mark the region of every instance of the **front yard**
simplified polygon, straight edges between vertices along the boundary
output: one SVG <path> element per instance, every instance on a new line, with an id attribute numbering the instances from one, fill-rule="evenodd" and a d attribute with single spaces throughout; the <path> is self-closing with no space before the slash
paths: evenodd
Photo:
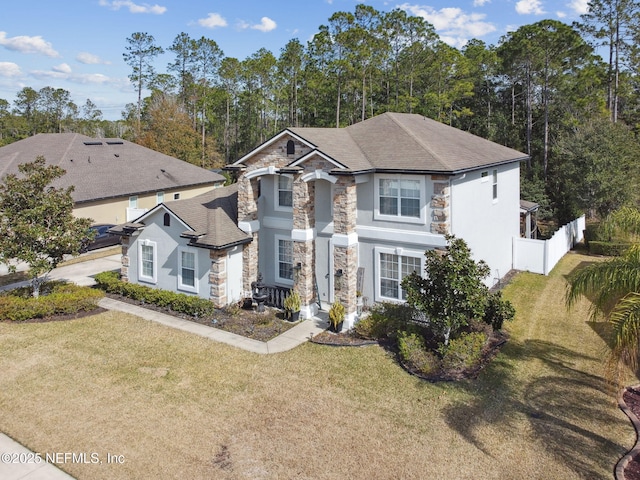
<path id="1" fill-rule="evenodd" d="M 340 479 L 344 478 L 559 479 L 612 478 L 614 465 L 635 440 L 634 429 L 615 404 L 615 396 L 603 380 L 601 362 L 606 346 L 599 334 L 604 325 L 587 323 L 588 304 L 582 302 L 568 314 L 564 307 L 564 276 L 589 257 L 570 253 L 548 277 L 521 273 L 504 293 L 517 309 L 516 320 L 505 327 L 512 338 L 478 379 L 456 383 L 427 383 L 410 376 L 381 347 L 341 348 L 307 344 L 285 353 L 265 356 L 253 354 L 113 311 L 73 321 L 24 324 L 0 323 L 0 430 L 37 452 L 95 452 L 106 460 L 107 453 L 124 456 L 124 464 L 66 463 L 61 468 L 78 478 L 104 479 L 151 478 L 281 479 L 286 478 Z"/>

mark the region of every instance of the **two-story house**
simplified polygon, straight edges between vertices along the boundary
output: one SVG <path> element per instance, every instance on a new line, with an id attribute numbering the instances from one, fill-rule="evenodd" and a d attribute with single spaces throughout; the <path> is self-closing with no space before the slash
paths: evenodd
<path id="1" fill-rule="evenodd" d="M 445 233 L 465 239 L 476 260 L 486 260 L 492 271 L 485 283 L 492 285 L 513 268 L 513 239 L 520 236 L 519 168 L 525 154 L 415 114 L 387 113 L 345 128 L 288 128 L 226 168 L 236 172 L 238 183 L 188 200 L 160 204 L 132 223 L 119 226 L 114 231 L 123 235 L 123 276 L 130 281 L 206 297 L 221 307 L 248 295 L 260 272 L 265 284 L 296 289 L 303 299 L 302 317 L 309 317 L 338 299 L 346 306 L 345 326 L 351 327 L 356 319 L 359 295 L 372 302 L 404 300 L 401 280 L 412 271 L 424 272 L 424 251 L 446 245 Z"/>
<path id="2" fill-rule="evenodd" d="M 356 319 L 357 297 L 361 295 L 370 301 L 401 301 L 404 296 L 400 280 L 413 271 L 423 272 L 425 250 L 444 246 L 447 232 L 466 240 L 476 260 L 485 260 L 492 270 L 486 284 L 494 284 L 513 267 L 512 242 L 520 234 L 519 169 L 525 154 L 415 114 L 386 113 L 345 128 L 288 128 L 255 149 L 230 166 L 238 174 L 238 227 L 253 238 L 243 246 L 243 283 L 246 291 L 261 272 L 265 283 L 296 288 L 303 298 L 303 317 L 313 316 L 320 304 L 324 309 L 337 298 L 345 305 L 347 314 L 345 325 L 350 327 Z"/>

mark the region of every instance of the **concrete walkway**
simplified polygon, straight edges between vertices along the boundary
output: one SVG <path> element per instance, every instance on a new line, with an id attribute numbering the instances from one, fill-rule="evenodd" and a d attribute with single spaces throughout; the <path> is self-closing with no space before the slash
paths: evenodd
<path id="1" fill-rule="evenodd" d="M 267 342 L 258 341 L 242 336 L 159 312 L 109 298 L 105 297 L 98 303 L 101 307 L 111 310 L 125 312 L 155 322 L 249 351 L 261 354 L 270 354 L 282 352 L 292 349 L 308 340 L 328 327 L 327 315 L 321 312 L 322 317 L 317 317 L 302 322 L 273 339 Z"/>
<path id="2" fill-rule="evenodd" d="M 111 310 L 124 312 L 177 329 L 185 331 L 258 354 L 271 354 L 290 350 L 305 342 L 328 327 L 327 313 L 321 312 L 318 317 L 304 321 L 268 342 L 262 342 L 151 310 L 109 298 L 104 298 L 98 303 L 101 307 Z M 73 478 L 52 464 L 37 460 L 29 450 L 4 434 L 0 433 L 0 480 L 73 480 Z M 57 268 L 49 274 L 49 279 L 65 280 L 86 286 L 95 284 L 93 275 L 105 271 L 118 269 L 120 265 L 120 254 Z M 1 290 L 27 285 L 27 282 L 0 287 Z"/>

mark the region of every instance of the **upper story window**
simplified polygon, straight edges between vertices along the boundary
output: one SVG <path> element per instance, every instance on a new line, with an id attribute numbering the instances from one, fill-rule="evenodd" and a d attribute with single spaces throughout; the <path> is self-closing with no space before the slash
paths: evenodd
<path id="1" fill-rule="evenodd" d="M 130 196 L 129 199 L 129 208 L 134 208 L 132 209 L 138 208 L 138 197 L 136 196 Z"/>
<path id="2" fill-rule="evenodd" d="M 498 171 L 499 170 L 495 169 L 493 170 L 492 181 L 493 181 L 492 186 L 492 190 L 493 200 L 497 200 L 498 198 Z"/>
<path id="3" fill-rule="evenodd" d="M 426 207 L 424 193 L 424 179 L 416 176 L 409 176 L 400 175 L 392 177 L 378 177 L 375 185 L 376 189 L 376 219 L 396 221 L 408 221 L 412 223 L 423 223 L 426 216 L 425 211 Z"/>
<path id="4" fill-rule="evenodd" d="M 286 209 L 291 209 L 293 206 L 293 178 L 288 175 L 279 175 L 277 183 L 277 206 Z"/>
<path id="5" fill-rule="evenodd" d="M 156 195 L 156 204 L 158 204 L 163 203 L 164 199 L 164 192 L 157 192 Z"/>

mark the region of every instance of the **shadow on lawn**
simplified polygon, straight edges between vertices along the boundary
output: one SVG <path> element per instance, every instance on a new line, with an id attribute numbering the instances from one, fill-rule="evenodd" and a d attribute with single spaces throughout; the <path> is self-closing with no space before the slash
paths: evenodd
<path id="1" fill-rule="evenodd" d="M 612 471 L 618 459 L 627 451 L 628 447 L 612 441 L 599 433 L 599 426 L 623 422 L 627 427 L 627 422 L 617 414 L 610 386 L 601 378 L 575 368 L 576 362 L 580 360 L 598 360 L 546 341 L 530 340 L 520 344 L 509 344 L 477 380 L 459 385 L 471 395 L 472 401 L 451 405 L 444 413 L 449 426 L 487 455 L 491 455 L 491 449 L 476 432 L 485 424 L 499 424 L 505 435 L 522 435 L 522 418 L 525 418 L 532 433 L 526 433 L 583 478 L 599 478 L 603 471 Z M 525 385 L 520 383 L 513 359 L 526 368 L 527 363 L 543 362 L 542 374 Z"/>

